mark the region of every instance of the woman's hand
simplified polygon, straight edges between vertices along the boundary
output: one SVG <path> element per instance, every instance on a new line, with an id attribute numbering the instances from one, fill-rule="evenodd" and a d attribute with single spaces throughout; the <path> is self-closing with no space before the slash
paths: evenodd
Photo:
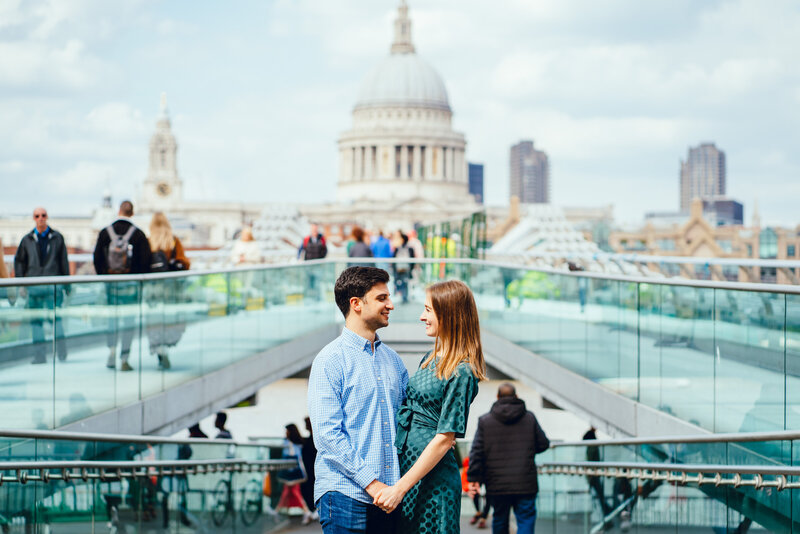
<path id="1" fill-rule="evenodd" d="M 380 490 L 374 498 L 373 504 L 375 505 L 388 514 L 394 511 L 401 502 L 404 497 L 406 492 L 399 488 L 397 484 L 393 486 L 388 486 Z"/>

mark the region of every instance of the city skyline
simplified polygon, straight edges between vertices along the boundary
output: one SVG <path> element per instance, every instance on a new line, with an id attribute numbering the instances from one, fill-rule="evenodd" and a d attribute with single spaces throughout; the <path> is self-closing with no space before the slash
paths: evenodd
<path id="1" fill-rule="evenodd" d="M 311 203 L 331 201 L 335 195 L 337 169 L 336 138 L 347 126 L 362 78 L 385 54 L 397 1 L 371 3 L 348 1 L 329 6 L 316 1 L 282 1 L 241 4 L 222 13 L 209 4 L 178 5 L 155 2 L 130 3 L 120 10 L 98 2 L 0 3 L 0 182 L 14 193 L 0 199 L 2 213 L 27 213 L 35 204 L 46 203 L 53 213 L 77 214 L 97 206 L 108 179 L 116 201 L 135 194 L 147 171 L 147 142 L 157 119 L 159 93 L 167 91 L 178 144 L 178 167 L 189 199 L 246 199 Z M 726 149 L 729 170 L 727 194 L 750 206 L 757 197 L 764 224 L 797 225 L 793 200 L 800 197 L 797 119 L 800 100 L 800 71 L 790 51 L 799 46 L 800 8 L 790 2 L 709 2 L 700 9 L 692 2 L 637 4 L 619 1 L 601 7 L 587 2 L 505 2 L 495 6 L 437 0 L 411 4 L 417 49 L 442 75 L 455 110 L 454 127 L 468 136 L 467 159 L 485 163 L 485 203 L 506 204 L 508 196 L 508 147 L 520 139 L 531 138 L 546 149 L 556 170 L 552 177 L 552 201 L 559 205 L 613 204 L 619 222 L 641 222 L 644 212 L 673 208 L 678 189 L 675 177 L 687 148 L 709 139 Z"/>

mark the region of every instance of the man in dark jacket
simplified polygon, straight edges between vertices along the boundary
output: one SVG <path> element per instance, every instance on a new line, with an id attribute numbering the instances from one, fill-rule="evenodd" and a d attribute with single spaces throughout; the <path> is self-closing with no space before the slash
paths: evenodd
<path id="1" fill-rule="evenodd" d="M 509 530 L 509 513 L 513 507 L 517 523 L 517 534 L 533 534 L 535 525 L 536 509 L 535 499 L 538 491 L 537 470 L 534 457 L 549 448 L 549 441 L 533 413 L 526 410 L 525 402 L 518 398 L 513 384 L 505 383 L 498 388 L 498 399 L 493 405 L 489 413 L 480 417 L 470 454 L 467 476 L 471 493 L 477 492 L 481 483 L 485 484 L 487 496 L 494 508 L 492 526 L 493 534 L 507 534 Z"/>
<path id="2" fill-rule="evenodd" d="M 134 225 L 131 219 L 134 213 L 133 204 L 126 200 L 120 204 L 118 219 L 100 232 L 94 252 L 94 262 L 95 270 L 98 275 L 115 274 L 142 274 L 150 271 L 151 253 L 149 241 L 143 231 Z M 123 306 L 137 303 L 139 299 L 139 285 L 135 282 L 116 282 L 106 284 L 107 301 L 110 306 L 122 306 L 110 316 L 107 337 L 107 344 L 109 348 L 107 367 L 112 369 L 116 367 L 116 349 L 118 337 L 121 337 L 120 367 L 121 371 L 132 371 L 133 367 L 129 363 L 130 350 L 134 334 L 135 315 L 129 313 L 128 306 Z M 119 247 L 126 249 L 120 255 Z"/>
<path id="3" fill-rule="evenodd" d="M 49 226 L 47 211 L 42 207 L 37 207 L 34 211 L 35 228 L 23 237 L 16 252 L 14 263 L 15 277 L 67 276 L 70 274 L 66 246 L 63 236 Z M 53 309 L 62 305 L 64 293 L 69 287 L 62 285 L 27 286 L 27 307 L 31 309 Z M 34 354 L 32 364 L 45 364 L 48 345 L 45 341 L 43 322 L 46 317 L 54 314 L 43 311 L 41 316 L 31 319 L 32 343 Z M 55 314 L 54 325 L 57 357 L 63 361 L 68 356 L 62 321 L 60 314 Z"/>
<path id="4" fill-rule="evenodd" d="M 302 254 L 305 261 L 325 258 L 327 254 L 327 245 L 324 237 L 319 231 L 317 224 L 312 224 L 309 235 L 305 237 L 298 251 L 298 259 Z"/>

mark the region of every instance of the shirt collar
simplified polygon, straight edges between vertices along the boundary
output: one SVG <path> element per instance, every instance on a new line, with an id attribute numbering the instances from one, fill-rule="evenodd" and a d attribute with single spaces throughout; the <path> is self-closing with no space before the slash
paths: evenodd
<path id="1" fill-rule="evenodd" d="M 363 350 L 365 349 L 372 352 L 370 341 L 350 330 L 345 326 L 342 332 L 342 337 L 350 344 L 355 347 Z M 382 343 L 377 333 L 375 334 L 375 349 L 377 349 Z"/>
<path id="2" fill-rule="evenodd" d="M 40 233 L 37 228 L 34 228 L 34 231 L 37 236 L 42 237 L 47 236 L 50 231 L 50 227 L 48 226 L 44 231 Z"/>

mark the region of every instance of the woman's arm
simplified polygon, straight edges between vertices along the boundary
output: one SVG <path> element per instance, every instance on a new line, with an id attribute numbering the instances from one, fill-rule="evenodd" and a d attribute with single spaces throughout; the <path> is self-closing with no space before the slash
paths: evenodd
<path id="1" fill-rule="evenodd" d="M 377 506 L 388 513 L 392 512 L 400 503 L 407 492 L 435 467 L 453 445 L 455 432 L 437 433 L 428 444 L 412 467 L 394 486 L 384 488 L 375 496 L 373 504 Z"/>

